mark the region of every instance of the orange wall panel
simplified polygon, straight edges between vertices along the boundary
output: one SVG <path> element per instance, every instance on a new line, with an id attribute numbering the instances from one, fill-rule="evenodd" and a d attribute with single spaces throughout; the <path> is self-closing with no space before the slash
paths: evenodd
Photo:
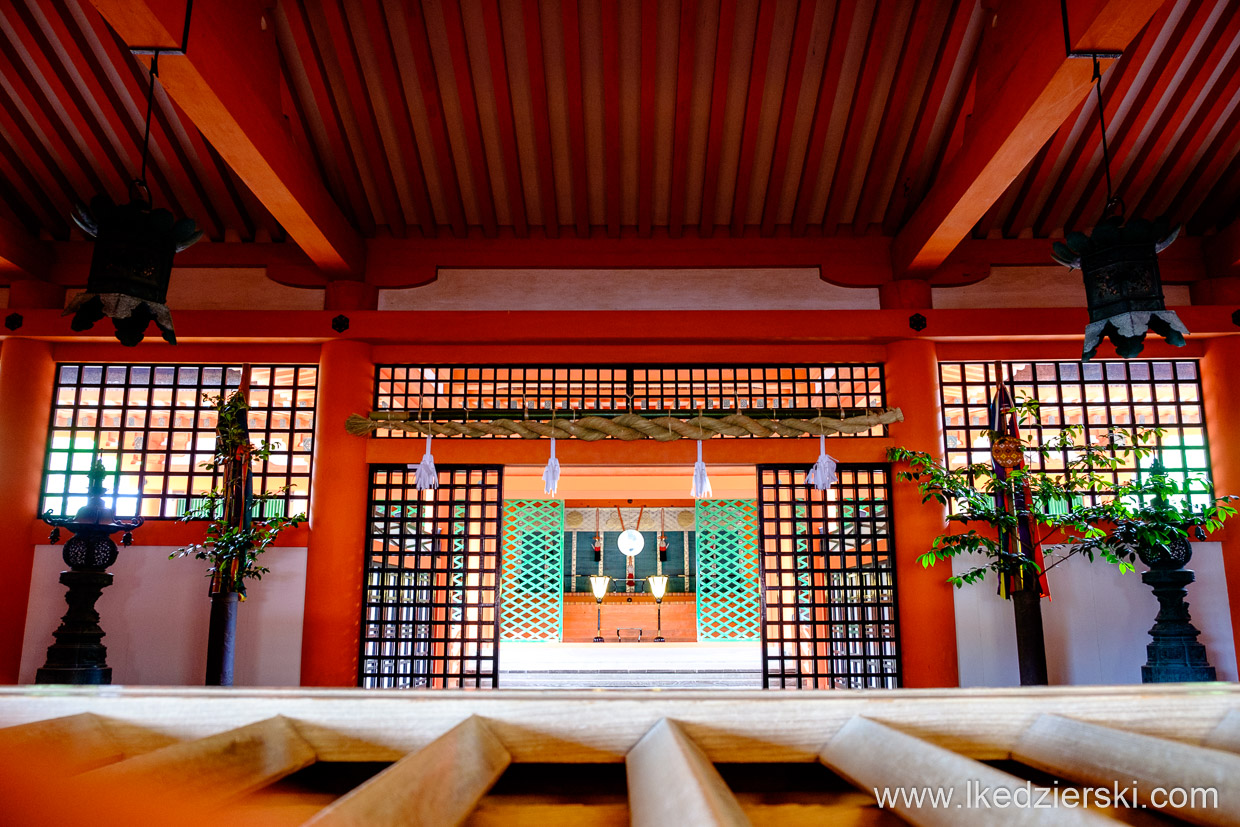
<path id="1" fill-rule="evenodd" d="M 602 605 L 601 629 L 605 641 L 616 641 L 617 629 L 641 629 L 643 643 L 656 637 L 657 620 L 655 600 L 648 594 L 616 594 L 608 594 Z M 678 594 L 665 597 L 662 606 L 662 633 L 668 642 L 697 642 L 696 603 L 693 595 Z M 595 636 L 597 619 L 595 598 L 588 595 L 565 595 L 562 642 L 591 642 Z"/>

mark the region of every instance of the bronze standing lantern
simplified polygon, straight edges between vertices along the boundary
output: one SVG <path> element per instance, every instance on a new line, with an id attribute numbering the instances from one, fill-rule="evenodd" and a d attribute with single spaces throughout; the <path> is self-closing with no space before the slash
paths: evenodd
<path id="1" fill-rule="evenodd" d="M 117 560 L 118 548 L 111 535 L 122 531 L 122 545 L 132 544 L 132 531 L 145 522 L 141 516 L 128 520 L 117 520 L 113 509 L 104 504 L 103 480 L 107 473 L 101 460 L 96 459 L 89 474 L 88 503 L 72 518 L 53 518 L 50 511 L 44 514 L 43 521 L 54 527 L 49 538 L 52 543 L 58 542 L 61 529 L 66 529 L 74 535 L 64 544 L 62 555 L 70 570 L 62 572 L 59 579 L 67 588 L 66 599 L 68 610 L 54 635 L 55 641 L 49 648 L 46 663 L 36 672 L 36 684 L 110 684 L 112 671 L 106 662 L 106 648 L 101 641 L 105 634 L 99 624 L 100 617 L 94 606 L 103 589 L 113 583 L 113 574 L 105 570 Z"/>

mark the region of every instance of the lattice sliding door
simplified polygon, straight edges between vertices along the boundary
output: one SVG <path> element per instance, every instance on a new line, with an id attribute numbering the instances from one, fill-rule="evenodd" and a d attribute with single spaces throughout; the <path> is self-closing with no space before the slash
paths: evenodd
<path id="1" fill-rule="evenodd" d="M 370 512 L 365 576 L 359 684 L 364 687 L 494 687 L 497 682 L 499 618 L 501 466 L 439 466 L 439 489 L 417 491 L 413 467 L 371 465 Z"/>
<path id="2" fill-rule="evenodd" d="M 757 503 L 753 500 L 705 500 L 697 500 L 695 513 L 697 537 L 698 573 L 696 597 L 699 641 L 759 641 L 760 604 L 758 554 Z"/>
<path id="3" fill-rule="evenodd" d="M 889 470 L 884 466 L 839 466 L 839 483 L 827 492 L 815 491 L 806 482 L 807 466 L 759 466 L 759 517 L 763 611 L 764 686 L 771 688 L 896 688 L 900 680 L 894 550 L 891 539 Z"/>
<path id="4" fill-rule="evenodd" d="M 509 500 L 504 502 L 502 562 L 501 640 L 558 642 L 562 637 L 563 583 L 564 503 L 560 500 Z"/>

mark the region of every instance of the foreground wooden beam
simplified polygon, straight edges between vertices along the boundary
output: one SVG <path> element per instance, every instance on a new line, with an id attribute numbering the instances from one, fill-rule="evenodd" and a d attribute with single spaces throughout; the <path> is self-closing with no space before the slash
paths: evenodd
<path id="1" fill-rule="evenodd" d="M 288 719 L 279 716 L 196 740 L 173 745 L 83 774 L 77 779 L 84 789 L 104 789 L 152 790 L 180 803 L 183 809 L 214 806 L 259 789 L 315 762 L 316 751 L 297 731 Z"/>
<path id="2" fill-rule="evenodd" d="M 294 143 L 279 110 L 279 76 L 273 20 L 264 29 L 260 4 L 202 0 L 195 5 L 188 50 L 184 55 L 162 54 L 159 60 L 159 82 L 209 142 L 317 266 L 331 277 L 361 278 L 365 252 L 361 238 L 331 198 L 314 165 Z M 130 48 L 180 49 L 186 4 L 162 0 L 92 0 L 93 4 Z"/>
<path id="3" fill-rule="evenodd" d="M 677 823 L 718 827 L 745 827 L 750 821 L 712 763 L 676 722 L 664 718 L 658 721 L 629 752 L 625 759 L 631 822 L 636 827 L 657 827 Z"/>
<path id="4" fill-rule="evenodd" d="M 927 275 L 939 266 L 999 198 L 1092 89 L 1092 60 L 1067 58 L 1058 4 L 1007 0 L 994 11 L 988 11 L 977 72 L 976 104 L 963 144 L 895 240 L 892 263 L 896 278 Z M 1093 0 L 1069 4 L 1073 51 L 1123 51 L 1152 17 L 1164 0 Z M 1103 70 L 1115 61 L 1104 60 Z"/>
<path id="5" fill-rule="evenodd" d="M 1026 789 L 1025 782 L 1012 775 L 863 717 L 855 717 L 842 727 L 822 748 L 818 757 L 821 762 L 868 794 L 893 794 L 889 803 L 881 802 L 912 824 L 928 827 L 987 826 L 995 823 L 999 813 L 1004 824 L 1030 825 L 1037 824 L 1106 824 L 1108 820 L 1084 810 L 1035 809 L 1031 806 L 990 809 L 975 799 L 978 790 L 987 789 L 986 802 L 998 801 L 994 791 L 1005 790 L 1008 802 L 1019 802 Z"/>
<path id="6" fill-rule="evenodd" d="M 1240 825 L 1240 756 L 1220 751 L 1162 739 L 1054 715 L 1043 715 L 1020 737 L 1012 752 L 1012 757 L 1031 766 L 1083 784 L 1133 790 L 1135 799 L 1147 806 L 1156 806 L 1179 818 L 1201 825 Z M 1173 808 L 1174 799 L 1153 800 L 1154 790 L 1191 792 L 1195 790 L 1213 791 L 1209 797 L 1190 796 L 1185 806 Z"/>
<path id="7" fill-rule="evenodd" d="M 1223 719 L 1209 734 L 1203 742 L 1203 746 L 1235 753 L 1240 753 L 1240 710 L 1232 709 Z"/>
<path id="8" fill-rule="evenodd" d="M 58 687 L 54 694 L 41 687 L 0 687 L 0 727 L 87 712 L 148 727 L 181 739 L 198 739 L 278 715 L 289 716 L 321 761 L 396 761 L 442 736 L 445 721 L 460 721 L 472 714 L 480 716 L 518 762 L 567 763 L 622 762 L 631 748 L 662 718 L 674 719 L 713 762 L 817 762 L 821 745 L 854 716 L 870 717 L 941 747 L 980 760 L 1009 758 L 1018 739 L 1040 714 L 1051 713 L 1190 744 L 1200 744 L 1229 710 L 1240 709 L 1240 685 L 1220 683 L 1205 685 L 1139 685 L 1135 686 L 801 692 L 725 691 L 631 692 L 497 690 L 484 692 L 430 691 L 395 693 L 388 690 L 328 689 Z"/>
<path id="9" fill-rule="evenodd" d="M 307 823 L 307 827 L 396 827 L 404 825 L 457 825 L 465 820 L 511 762 L 511 755 L 480 718 L 471 716 L 435 741 L 401 760 L 327 807 Z"/>
<path id="10" fill-rule="evenodd" d="M 0 729 L 0 766 L 6 766 L 17 760 L 29 760 L 32 752 L 36 752 L 40 760 L 68 775 L 89 771 L 125 759 L 125 751 L 104 727 L 102 718 L 92 713 L 79 714 Z"/>

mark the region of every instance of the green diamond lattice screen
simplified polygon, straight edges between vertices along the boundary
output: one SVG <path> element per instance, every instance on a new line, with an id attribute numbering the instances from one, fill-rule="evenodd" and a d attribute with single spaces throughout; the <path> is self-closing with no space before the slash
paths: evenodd
<path id="1" fill-rule="evenodd" d="M 760 637 L 760 610 L 757 505 L 755 500 L 698 500 L 695 509 L 698 551 L 698 587 L 696 599 L 699 641 L 758 641 Z"/>
<path id="2" fill-rule="evenodd" d="M 562 596 L 564 524 L 564 502 L 559 500 L 509 500 L 504 502 L 502 540 L 501 621 L 500 640 L 558 642 L 562 635 Z"/>

